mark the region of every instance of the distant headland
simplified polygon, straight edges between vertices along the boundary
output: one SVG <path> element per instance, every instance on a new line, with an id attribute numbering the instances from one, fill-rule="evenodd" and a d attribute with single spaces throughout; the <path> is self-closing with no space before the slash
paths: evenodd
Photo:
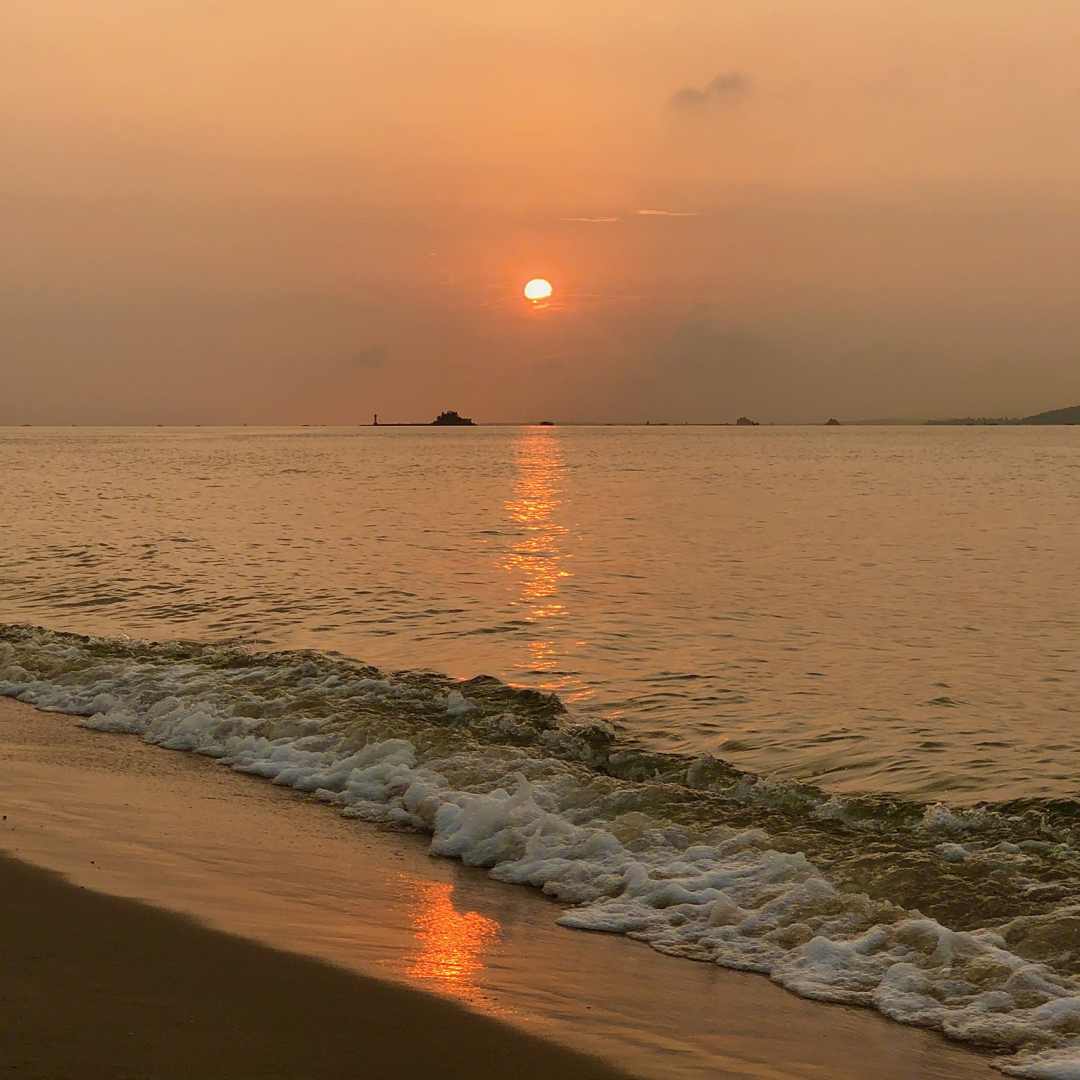
<path id="1" fill-rule="evenodd" d="M 1073 425 L 1080 424 L 1080 405 L 1035 414 L 1021 418 L 994 417 L 964 418 L 956 418 L 941 420 L 926 420 L 926 424 L 932 426 L 997 426 L 1020 425 Z"/>
<path id="2" fill-rule="evenodd" d="M 1032 415 L 1021 420 L 1022 424 L 1062 424 L 1071 425 L 1080 424 L 1080 405 L 1078 405 Z"/>

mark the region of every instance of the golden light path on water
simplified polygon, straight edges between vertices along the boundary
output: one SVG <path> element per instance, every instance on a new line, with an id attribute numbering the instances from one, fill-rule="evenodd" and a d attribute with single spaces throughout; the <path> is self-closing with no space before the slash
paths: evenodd
<path id="1" fill-rule="evenodd" d="M 495 565 L 515 576 L 519 603 L 528 609 L 527 620 L 535 625 L 537 632 L 528 642 L 528 658 L 515 666 L 534 674 L 549 674 L 542 687 L 550 691 L 564 688 L 565 678 L 556 674 L 560 664 L 555 642 L 543 629 L 550 620 L 566 617 L 570 613 L 559 597 L 560 582 L 574 575 L 562 565 L 568 556 L 562 543 L 569 529 L 555 519 L 564 478 L 564 467 L 559 439 L 550 428 L 531 428 L 524 431 L 514 448 L 517 472 L 512 496 L 504 505 L 510 521 L 520 531 L 520 538 Z M 571 693 L 566 700 L 575 700 Z"/>

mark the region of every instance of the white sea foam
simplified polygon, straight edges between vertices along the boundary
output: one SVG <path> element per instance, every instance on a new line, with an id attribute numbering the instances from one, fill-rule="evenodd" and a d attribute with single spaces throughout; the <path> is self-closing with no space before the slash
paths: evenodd
<path id="1" fill-rule="evenodd" d="M 1009 950 L 1011 925 L 962 933 L 882 900 L 840 890 L 801 852 L 779 851 L 761 828 L 713 827 L 704 838 L 649 814 L 648 786 L 600 775 L 585 765 L 548 756 L 541 747 L 433 739 L 412 729 L 407 737 L 371 737 L 371 729 L 343 722 L 347 709 L 393 705 L 403 718 L 436 712 L 451 726 L 484 710 L 460 691 L 424 690 L 388 678 L 350 677 L 303 661 L 210 665 L 197 658 L 114 656 L 46 635 L 16 647 L 0 641 L 0 691 L 46 709 L 82 714 L 89 728 L 137 734 L 150 743 L 212 756 L 231 767 L 314 795 L 352 817 L 411 826 L 431 833 L 431 852 L 486 868 L 499 881 L 531 885 L 571 905 L 558 921 L 567 927 L 628 934 L 668 953 L 764 974 L 797 994 L 819 1000 L 871 1006 L 893 1019 L 1013 1053 L 1001 1066 L 1011 1075 L 1050 1080 L 1080 1080 L 1080 984 Z M 938 845 L 945 861 L 961 863 L 970 856 L 967 847 L 948 840 Z M 952 813 L 943 807 L 928 811 L 929 825 L 952 831 Z M 495 720 L 510 732 L 521 722 L 506 713 Z"/>

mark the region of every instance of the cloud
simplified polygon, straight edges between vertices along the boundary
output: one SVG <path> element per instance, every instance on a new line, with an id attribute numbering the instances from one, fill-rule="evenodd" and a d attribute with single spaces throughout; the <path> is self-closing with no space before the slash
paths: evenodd
<path id="1" fill-rule="evenodd" d="M 365 349 L 358 354 L 349 358 L 345 362 L 348 367 L 358 370 L 372 370 L 382 367 L 385 363 L 387 355 L 387 349 L 383 346 L 376 346 Z"/>
<path id="2" fill-rule="evenodd" d="M 750 81 L 740 72 L 735 71 L 718 75 L 702 88 L 688 87 L 678 90 L 670 100 L 671 107 L 688 113 L 699 112 L 713 106 L 733 104 L 745 97 L 751 89 Z"/>
<path id="3" fill-rule="evenodd" d="M 684 217 L 699 216 L 698 212 L 682 212 L 670 211 L 659 209 L 638 209 L 635 214 L 642 216 L 653 216 Z"/>
<path id="4" fill-rule="evenodd" d="M 569 217 L 561 219 L 564 221 L 573 222 L 598 223 L 607 223 L 622 222 L 627 219 L 619 217 Z"/>

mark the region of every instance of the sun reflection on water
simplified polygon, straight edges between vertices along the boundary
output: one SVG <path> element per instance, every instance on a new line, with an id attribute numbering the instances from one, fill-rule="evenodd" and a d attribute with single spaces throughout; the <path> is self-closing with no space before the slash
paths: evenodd
<path id="1" fill-rule="evenodd" d="M 478 985 L 477 977 L 484 968 L 483 954 L 499 941 L 501 928 L 498 922 L 475 911 L 460 912 L 452 905 L 453 884 L 427 881 L 407 875 L 401 875 L 411 891 L 410 915 L 419 948 L 404 971 L 407 977 L 436 984 L 438 989 L 476 1004 L 488 1004 Z"/>
<path id="2" fill-rule="evenodd" d="M 567 557 L 563 544 L 568 528 L 554 519 L 564 478 L 564 468 L 558 435 L 550 429 L 528 429 L 515 444 L 517 471 L 513 494 L 504 506 L 510 521 L 518 527 L 521 536 L 496 564 L 515 575 L 519 582 L 519 602 L 528 609 L 528 622 L 541 626 L 549 620 L 569 614 L 558 594 L 562 580 L 573 575 L 561 565 Z M 556 644 L 548 634 L 541 634 L 528 643 L 528 661 L 518 665 L 534 673 L 555 672 L 559 666 Z M 544 688 L 559 689 L 564 683 L 555 677 Z"/>

